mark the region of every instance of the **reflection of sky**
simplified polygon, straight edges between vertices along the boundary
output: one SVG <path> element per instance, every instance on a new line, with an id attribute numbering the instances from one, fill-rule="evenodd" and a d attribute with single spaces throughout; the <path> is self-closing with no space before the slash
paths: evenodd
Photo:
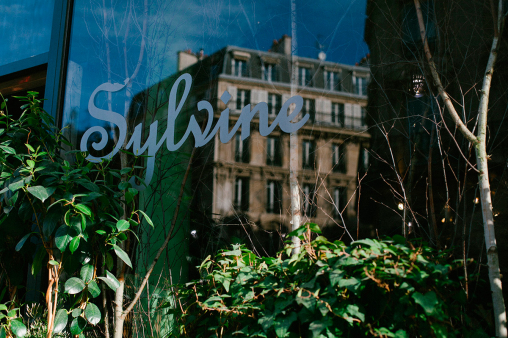
<path id="1" fill-rule="evenodd" d="M 189 49 L 196 52 L 202 47 L 206 54 L 211 54 L 227 45 L 232 45 L 266 51 L 270 48 L 274 39 L 278 39 L 284 34 L 291 35 L 291 25 L 290 0 L 281 1 L 265 0 L 149 0 L 145 50 L 139 71 L 133 82 L 133 93 L 137 93 L 176 72 L 177 51 Z M 69 73 L 69 78 L 76 86 L 74 102 L 79 105 L 79 127 L 86 128 L 99 122 L 92 120 L 85 109 L 91 93 L 97 86 L 111 78 L 111 82 L 122 82 L 127 76 L 132 76 L 140 56 L 141 32 L 143 28 L 143 0 L 135 0 L 131 17 L 126 14 L 126 1 L 117 2 L 115 9 L 102 10 L 102 1 L 88 0 L 76 0 L 74 6 L 73 29 L 71 39 L 70 59 L 82 70 L 80 74 Z M 298 55 L 315 58 L 320 50 L 326 51 L 328 61 L 353 64 L 369 53 L 363 38 L 366 0 L 322 0 L 316 1 L 296 0 Z M 123 114 L 122 103 L 125 93 L 112 94 L 118 101 L 113 110 Z M 97 102 L 102 108 L 106 108 L 104 99 Z M 106 44 L 109 45 L 109 68 Z M 106 25 L 104 19 L 105 12 L 107 16 Z"/>
<path id="2" fill-rule="evenodd" d="M 0 46 L 0 65 L 4 65 L 19 60 L 23 59 L 49 51 L 49 49 L 54 1 L 28 0 L 23 0 L 11 1 L 3 0 L 0 4 L 0 35 L 1 39 Z"/>

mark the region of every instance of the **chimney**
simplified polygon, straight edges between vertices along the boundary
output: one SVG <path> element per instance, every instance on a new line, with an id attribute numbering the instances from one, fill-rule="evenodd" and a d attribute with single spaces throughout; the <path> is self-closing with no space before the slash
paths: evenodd
<path id="1" fill-rule="evenodd" d="M 185 50 L 187 51 L 179 51 L 178 54 L 178 61 L 177 59 L 178 65 L 178 71 L 180 71 L 198 62 L 198 57 L 189 50 Z"/>
<path id="2" fill-rule="evenodd" d="M 291 55 L 291 37 L 285 34 L 278 40 L 274 40 L 271 47 L 270 51 L 277 53 L 288 55 Z"/>

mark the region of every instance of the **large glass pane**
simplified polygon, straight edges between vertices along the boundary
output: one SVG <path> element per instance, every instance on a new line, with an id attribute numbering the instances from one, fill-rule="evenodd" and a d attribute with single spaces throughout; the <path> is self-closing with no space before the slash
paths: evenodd
<path id="1" fill-rule="evenodd" d="M 136 273 L 143 273 L 168 231 L 184 174 L 192 153 L 193 160 L 177 225 L 178 232 L 164 257 L 165 263 L 157 266 L 155 276 L 171 276 L 173 282 L 197 276 L 193 268 L 201 258 L 233 237 L 252 236 L 251 246 L 279 247 L 280 239 L 291 229 L 290 172 L 290 156 L 295 154 L 297 161 L 295 171 L 301 184 L 314 192 L 304 222 L 312 220 L 337 233 L 333 199 L 324 196 L 333 196 L 334 189 L 348 180 L 350 189 L 355 190 L 356 173 L 346 174 L 333 171 L 332 145 L 351 136 L 355 128 L 344 128 L 332 106 L 366 106 L 367 98 L 355 94 L 355 77 L 368 77 L 369 68 L 354 65 L 369 53 L 363 39 L 365 2 L 294 1 L 295 16 L 291 15 L 291 1 L 175 1 L 157 0 L 105 1 L 75 0 L 63 120 L 69 138 L 76 148 L 91 152 L 90 161 L 110 156 L 116 166 L 132 166 L 135 160 L 134 156 L 120 152 L 121 149 L 148 156 L 137 160 L 144 182 L 132 182 L 140 191 L 138 204 L 154 219 L 155 227 L 142 227 L 138 234 L 141 242 L 136 247 Z M 296 151 L 290 151 L 290 126 L 296 126 Z M 299 111 L 289 125 L 283 124 L 292 108 Z M 368 134 L 356 134 L 355 143 L 368 139 Z M 327 175 L 332 179 L 323 184 L 317 179 Z M 354 207 L 346 212 L 354 219 Z M 358 151 L 350 151 L 347 156 L 358 156 Z M 347 161 L 355 164 L 359 159 L 353 158 Z"/>
<path id="2" fill-rule="evenodd" d="M 49 52 L 53 12 L 55 6 L 54 1 L 22 0 L 17 1 L 3 1 L 0 5 L 0 35 L 1 39 L 0 46 L 0 65 L 4 65 L 16 61 L 47 52 Z"/>

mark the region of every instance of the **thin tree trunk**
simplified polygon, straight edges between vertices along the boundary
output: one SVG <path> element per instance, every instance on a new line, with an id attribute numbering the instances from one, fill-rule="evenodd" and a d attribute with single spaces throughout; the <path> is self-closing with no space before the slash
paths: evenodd
<path id="1" fill-rule="evenodd" d="M 471 132 L 460 118 L 453 105 L 441 82 L 427 42 L 424 22 L 420 4 L 420 0 L 414 0 L 422 39 L 424 43 L 425 54 L 430 67 L 432 76 L 441 96 L 445 102 L 447 109 L 458 128 L 467 139 L 472 142 L 475 147 L 476 152 L 477 168 L 479 172 L 479 183 L 486 248 L 488 260 L 489 277 L 493 303 L 496 332 L 496 336 L 503 338 L 508 337 L 508 333 L 506 325 L 506 310 L 503 297 L 496 240 L 495 235 L 490 185 L 488 171 L 486 144 L 487 118 L 490 89 L 497 53 L 503 18 L 503 0 L 499 0 L 497 16 L 493 7 L 494 31 L 495 31 L 482 85 L 481 96 L 478 112 L 478 126 L 477 137 Z M 492 0 L 490 5 L 494 7 Z"/>
<path id="2" fill-rule="evenodd" d="M 290 133 L 290 189 L 291 205 L 292 227 L 292 231 L 299 228 L 301 215 L 300 208 L 300 194 L 298 182 L 299 154 L 298 136 L 296 131 Z M 296 32 L 296 5 L 295 0 L 291 0 L 291 25 L 292 29 L 291 48 L 291 96 L 296 95 L 297 77 L 298 68 L 296 66 L 297 43 Z M 297 254 L 300 250 L 300 239 L 296 236 L 291 239 L 294 247 L 293 254 Z"/>

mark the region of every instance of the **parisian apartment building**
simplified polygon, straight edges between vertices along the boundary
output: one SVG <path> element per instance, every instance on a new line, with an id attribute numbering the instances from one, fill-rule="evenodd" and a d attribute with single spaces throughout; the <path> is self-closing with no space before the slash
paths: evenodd
<path id="1" fill-rule="evenodd" d="M 367 85 L 369 81 L 369 68 L 364 66 L 351 66 L 326 61 L 326 55 L 321 53 L 314 58 L 291 56 L 291 37 L 286 35 L 274 41 L 271 50 L 264 51 L 228 46 L 208 57 L 204 52 L 180 51 L 178 55 L 178 73 L 189 73 L 193 76 L 196 95 L 188 100 L 193 108 L 200 99 L 213 102 L 216 119 L 225 108 L 229 109 L 230 130 L 235 124 L 243 107 L 250 104 L 252 108 L 260 102 L 267 102 L 270 122 L 276 117 L 284 103 L 293 95 L 299 95 L 304 99 L 300 117 L 309 114 L 310 118 L 298 132 L 298 176 L 301 204 L 302 222 L 314 222 L 330 232 L 344 233 L 343 225 L 356 223 L 358 174 L 367 168 L 370 136 L 366 127 Z M 194 203 L 196 208 L 219 224 L 223 222 L 235 223 L 242 222 L 255 231 L 284 234 L 291 230 L 290 182 L 290 134 L 282 133 L 278 127 L 266 137 L 259 134 L 259 118 L 257 114 L 252 120 L 250 137 L 242 140 L 240 129 L 228 143 L 221 143 L 218 136 L 200 151 L 193 173 L 193 182 L 196 192 Z M 226 104 L 220 99 L 225 90 L 232 96 Z M 296 68 L 296 78 L 291 84 L 292 66 Z"/>

